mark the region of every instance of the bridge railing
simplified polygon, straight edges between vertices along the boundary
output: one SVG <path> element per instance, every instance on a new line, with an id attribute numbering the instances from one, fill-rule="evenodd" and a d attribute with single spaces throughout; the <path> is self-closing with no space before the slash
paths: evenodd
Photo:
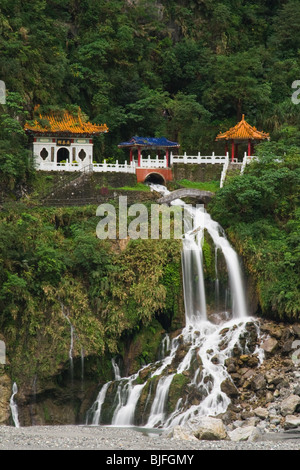
<path id="1" fill-rule="evenodd" d="M 102 163 L 93 163 L 87 164 L 83 162 L 59 162 L 40 161 L 36 166 L 37 170 L 52 171 L 75 171 L 114 172 L 135 173 L 136 167 L 139 165 L 137 161 L 121 164 L 117 161 L 114 163 L 107 163 L 105 159 Z M 192 164 L 190 163 L 199 164 L 203 163 L 210 164 L 221 164 L 224 166 L 229 157 L 228 155 L 220 156 L 213 154 L 209 156 L 204 156 L 199 153 L 195 156 L 190 156 L 185 153 L 182 155 L 176 155 L 170 154 L 170 165 L 177 163 Z M 140 168 L 167 168 L 167 157 L 160 158 L 157 154 L 156 158 L 146 157 L 147 158 L 141 157 L 140 162 Z M 245 153 L 241 167 L 241 172 L 242 174 L 247 164 L 258 157 L 253 156 L 249 156 Z M 235 161 L 229 163 L 238 163 L 237 158 Z"/>
<path id="2" fill-rule="evenodd" d="M 94 163 L 93 166 L 93 171 L 96 172 L 118 172 L 131 173 L 135 173 L 135 163 L 133 162 L 132 161 L 129 165 L 126 161 L 124 164 L 119 164 L 117 160 L 115 163 L 107 163 L 105 159 L 102 163 Z"/>
<path id="3" fill-rule="evenodd" d="M 151 158 L 149 155 L 147 158 L 143 158 L 143 156 L 140 161 L 140 168 L 166 168 L 167 166 L 167 160 L 165 155 L 163 158 L 160 158 L 157 154 L 156 158 Z M 137 167 L 138 166 L 138 162 L 136 161 L 135 163 Z"/>
<path id="4" fill-rule="evenodd" d="M 173 153 L 171 153 L 170 160 L 171 165 L 175 163 L 194 164 L 208 163 L 213 164 L 224 164 L 226 160 L 226 155 L 219 156 L 212 153 L 212 155 L 206 156 L 200 154 L 200 152 L 195 156 L 191 156 L 186 154 L 186 152 L 185 151 L 184 155 L 173 155 Z"/>
<path id="5" fill-rule="evenodd" d="M 36 164 L 36 168 L 39 170 L 46 171 L 71 171 L 69 172 L 76 171 L 83 171 L 83 170 L 86 166 L 86 164 L 81 163 L 77 162 L 75 163 L 67 161 L 63 162 L 57 162 L 41 161 Z"/>
<path id="6" fill-rule="evenodd" d="M 50 171 L 66 171 L 71 172 L 75 171 L 84 172 L 114 172 L 135 173 L 135 165 L 133 161 L 130 165 L 126 162 L 123 164 L 119 164 L 117 160 L 115 163 L 107 163 L 105 159 L 103 163 L 92 163 L 87 165 L 83 163 L 75 162 L 77 163 L 63 162 L 40 162 L 37 166 L 37 170 Z"/>
<path id="7" fill-rule="evenodd" d="M 241 173 L 243 173 L 245 169 L 247 164 L 252 163 L 250 162 L 257 159 L 257 156 L 254 156 L 250 155 L 252 156 L 247 155 L 246 151 L 244 154 L 244 155 L 241 168 Z"/>
<path id="8" fill-rule="evenodd" d="M 224 184 L 226 177 L 227 172 L 229 164 L 229 157 L 228 153 L 227 153 L 223 167 L 220 179 L 220 188 L 222 188 Z"/>

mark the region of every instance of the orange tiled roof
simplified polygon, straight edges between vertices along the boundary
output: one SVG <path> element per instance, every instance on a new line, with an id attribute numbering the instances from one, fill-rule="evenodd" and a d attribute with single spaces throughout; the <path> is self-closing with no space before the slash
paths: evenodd
<path id="1" fill-rule="evenodd" d="M 254 127 L 250 126 L 245 120 L 243 115 L 241 121 L 235 126 L 231 128 L 227 131 L 219 134 L 216 138 L 217 141 L 222 139 L 229 140 L 234 139 L 247 140 L 245 139 L 258 140 L 269 139 L 269 133 L 266 133 L 259 131 Z"/>
<path id="2" fill-rule="evenodd" d="M 38 120 L 35 120 L 33 124 L 26 123 L 24 127 L 25 131 L 30 131 L 40 133 L 60 133 L 83 134 L 97 134 L 101 133 L 108 132 L 108 128 L 106 124 L 100 125 L 93 124 L 89 122 L 83 121 L 81 114 L 81 110 L 78 111 L 78 116 L 74 116 L 67 111 L 66 110 L 61 118 L 54 114 L 44 115 L 39 114 L 39 119 L 47 122 L 45 126 L 41 124 Z"/>

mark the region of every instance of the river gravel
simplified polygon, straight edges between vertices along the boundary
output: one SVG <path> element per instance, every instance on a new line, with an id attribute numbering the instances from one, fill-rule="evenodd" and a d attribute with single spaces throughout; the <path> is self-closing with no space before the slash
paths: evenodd
<path id="1" fill-rule="evenodd" d="M 219 441 L 196 441 L 180 440 L 163 436 L 158 432 L 149 432 L 145 430 L 132 428 L 121 428 L 106 426 L 93 426 L 77 425 L 17 427 L 0 425 L 0 450 L 99 450 L 106 451 L 104 455 L 115 455 L 114 451 L 165 451 L 173 454 L 185 452 L 207 450 L 211 451 L 254 450 L 300 450 L 300 436 L 295 433 L 286 433 L 282 435 L 275 433 L 266 434 L 261 441 L 251 442 L 234 442 L 225 440 Z"/>

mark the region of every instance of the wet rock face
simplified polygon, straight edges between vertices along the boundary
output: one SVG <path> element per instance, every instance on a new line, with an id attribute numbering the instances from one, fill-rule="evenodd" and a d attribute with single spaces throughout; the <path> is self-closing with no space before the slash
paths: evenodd
<path id="1" fill-rule="evenodd" d="M 235 441 L 253 441 L 260 440 L 265 432 L 282 432 L 300 428 L 300 325 L 296 324 L 292 325 L 279 324 L 271 321 L 260 320 L 260 334 L 256 335 L 256 331 L 250 323 L 246 333 L 237 343 L 234 347 L 232 356 L 226 360 L 225 365 L 230 377 L 221 384 L 221 390 L 229 396 L 231 401 L 226 412 L 216 417 L 222 422 L 226 432 L 226 437 L 220 438 Z M 208 435 L 199 433 L 197 434 L 185 424 L 174 429 L 174 435 L 181 435 L 183 439 L 209 439 Z M 261 362 L 261 351 L 265 355 Z M 261 348 L 259 355 L 257 346 Z"/>
<path id="2" fill-rule="evenodd" d="M 239 354 L 239 347 L 235 348 L 235 354 L 226 363 L 227 370 L 239 394 L 230 394 L 231 388 L 226 389 L 225 384 L 223 390 L 231 397 L 231 402 L 226 413 L 221 417 L 231 431 L 244 427 L 250 422 L 262 432 L 268 431 L 278 431 L 297 428 L 300 424 L 300 329 L 298 324 L 288 326 L 269 321 L 260 320 L 260 338 L 255 339 L 254 333 L 250 342 L 253 353 Z M 230 435 L 233 439 L 242 440 L 248 439 L 246 431 L 240 433 L 236 431 Z M 255 351 L 255 342 L 259 344 L 264 354 L 262 363 L 258 362 L 258 357 Z M 252 328 L 249 329 L 250 337 Z"/>
<path id="3" fill-rule="evenodd" d="M 221 420 L 226 429 L 228 440 L 231 435 L 233 440 L 249 440 L 258 438 L 253 429 L 253 425 L 260 433 L 294 429 L 300 425 L 300 324 L 286 325 L 260 319 L 254 322 L 249 321 L 233 345 L 231 355 L 224 364 L 229 376 L 221 383 L 221 392 L 231 399 L 227 410 L 215 418 Z M 73 424 L 85 422 L 86 413 L 99 390 L 99 386 L 86 380 L 83 389 L 81 382 L 74 380 L 73 388 L 49 381 L 36 390 L 34 395 L 31 388 L 20 390 L 16 398 L 19 406 L 21 425 L 44 424 Z M 166 374 L 175 374 L 170 387 L 166 410 L 169 415 L 180 399 L 186 408 L 199 405 L 207 396 L 214 380 L 214 376 L 206 375 L 198 347 L 193 350 L 189 368 L 178 373 L 177 367 L 189 350 L 191 343 L 183 341 L 180 331 L 175 331 L 172 337 L 178 337 L 178 347 L 173 361 L 167 367 Z M 136 379 L 137 383 L 145 384 L 136 408 L 135 417 L 137 425 L 145 425 L 149 417 L 154 394 L 159 379 L 158 375 L 151 379 L 152 366 L 150 365 L 140 371 Z M 9 401 L 12 385 L 8 376 L 3 373 L 0 377 L 0 423 L 8 424 L 10 418 Z M 112 380 L 101 414 L 101 424 L 111 424 L 112 417 L 117 404 L 115 399 L 119 382 Z M 229 345 L 229 329 L 225 324 L 219 335 L 219 352 L 205 351 L 212 356 L 212 363 L 217 366 L 222 364 L 222 353 Z M 197 433 L 197 439 L 209 439 L 208 435 Z M 189 435 L 185 428 L 182 435 Z M 243 432 L 234 431 L 243 427 Z"/>
<path id="4" fill-rule="evenodd" d="M 3 424 L 7 424 L 9 421 L 10 415 L 10 411 L 9 402 L 12 391 L 12 383 L 10 378 L 4 370 L 4 366 L 3 369 L 0 365 L 0 425 Z"/>

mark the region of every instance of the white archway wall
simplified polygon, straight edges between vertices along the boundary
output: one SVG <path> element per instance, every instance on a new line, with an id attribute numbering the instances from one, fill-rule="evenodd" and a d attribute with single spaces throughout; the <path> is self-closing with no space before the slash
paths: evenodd
<path id="1" fill-rule="evenodd" d="M 68 148 L 69 152 L 69 163 L 78 163 L 83 165 L 87 165 L 93 162 L 93 143 L 88 139 L 72 139 L 73 141 L 69 146 L 63 145 L 57 145 L 56 141 L 60 139 L 56 137 L 54 143 L 52 138 L 37 138 L 35 142 L 33 142 L 33 154 L 36 166 L 38 167 L 42 164 L 49 166 L 56 166 L 57 162 L 57 153 L 60 148 Z M 41 151 L 45 148 L 48 153 L 47 157 L 44 161 L 41 155 Z M 78 156 L 82 149 L 85 153 L 84 161 Z"/>

